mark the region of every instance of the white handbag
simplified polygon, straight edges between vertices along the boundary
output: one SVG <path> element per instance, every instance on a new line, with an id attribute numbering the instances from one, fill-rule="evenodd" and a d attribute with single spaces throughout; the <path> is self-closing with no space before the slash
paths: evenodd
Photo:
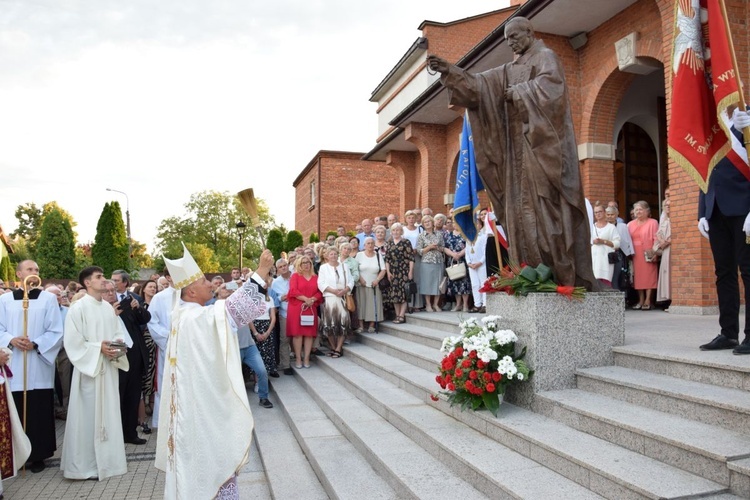
<path id="1" fill-rule="evenodd" d="M 461 262 L 462 263 L 456 263 L 446 268 L 446 273 L 450 280 L 454 281 L 462 279 L 466 277 L 467 272 L 465 263 Z"/>

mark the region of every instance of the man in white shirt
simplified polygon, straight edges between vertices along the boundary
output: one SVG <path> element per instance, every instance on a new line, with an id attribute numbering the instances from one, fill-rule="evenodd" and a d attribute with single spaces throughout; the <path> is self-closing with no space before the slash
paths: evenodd
<path id="1" fill-rule="evenodd" d="M 31 442 L 32 450 L 29 459 L 31 472 L 41 472 L 45 467 L 44 460 L 53 456 L 56 449 L 56 441 L 54 407 L 54 375 L 55 361 L 63 341 L 63 328 L 59 306 L 55 296 L 38 288 L 33 288 L 28 292 L 29 299 L 27 336 L 24 336 L 23 289 L 0 296 L 0 346 L 12 348 L 14 352 L 10 367 L 15 376 L 11 378 L 10 385 L 19 415 L 22 421 L 26 410 L 26 432 Z M 22 283 L 27 277 L 40 274 L 38 266 L 34 261 L 26 260 L 17 265 L 16 275 Z M 24 405 L 24 371 L 26 371 L 26 409 Z"/>
<path id="2" fill-rule="evenodd" d="M 290 349 L 289 340 L 286 333 L 287 323 L 288 299 L 288 295 L 291 273 L 289 269 L 289 264 L 285 259 L 281 258 L 276 261 L 277 276 L 273 281 L 272 288 L 278 296 L 280 301 L 279 314 L 279 335 L 280 339 L 279 350 L 279 366 L 283 371 L 285 375 L 293 375 L 290 362 Z"/>

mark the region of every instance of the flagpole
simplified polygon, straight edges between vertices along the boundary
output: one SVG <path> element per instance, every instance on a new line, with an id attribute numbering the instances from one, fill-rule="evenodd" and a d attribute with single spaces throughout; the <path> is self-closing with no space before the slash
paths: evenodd
<path id="1" fill-rule="evenodd" d="M 502 255 L 500 250 L 498 234 L 495 233 L 495 230 L 492 230 L 498 262 L 498 270 L 495 272 L 499 273 L 500 269 L 503 269 Z M 493 214 L 495 214 L 494 208 L 492 203 L 490 200 L 490 209 Z M 488 215 L 488 223 L 491 227 L 491 222 Z"/>
<path id="2" fill-rule="evenodd" d="M 731 55 L 733 69 L 738 80 L 741 81 L 739 75 L 739 68 L 731 34 L 726 7 L 724 0 L 718 0 L 721 10 L 727 36 L 729 50 Z M 750 158 L 750 127 L 746 127 L 742 129 L 744 146 Z M 740 84 L 739 89 L 739 105 L 742 111 L 746 111 L 747 109 L 746 103 L 744 97 L 742 86 Z"/>

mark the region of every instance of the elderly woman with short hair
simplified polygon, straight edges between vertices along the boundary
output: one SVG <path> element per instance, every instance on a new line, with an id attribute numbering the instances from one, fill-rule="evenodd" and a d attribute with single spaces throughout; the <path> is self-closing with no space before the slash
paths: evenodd
<path id="1" fill-rule="evenodd" d="M 325 263 L 321 264 L 318 276 L 318 287 L 323 296 L 323 302 L 320 327 L 322 333 L 328 337 L 332 351 L 330 355 L 335 358 L 341 357 L 343 353 L 343 346 L 351 325 L 350 315 L 346 305 L 346 295 L 352 292 L 354 284 L 352 276 L 346 265 L 339 262 L 339 251 L 334 247 L 329 247 L 325 255 L 327 259 Z"/>
<path id="2" fill-rule="evenodd" d="M 439 303 L 440 295 L 439 287 L 444 271 L 444 241 L 442 233 L 437 233 L 434 229 L 434 221 L 432 216 L 426 214 L 422 219 L 422 225 L 424 229 L 419 235 L 417 241 L 417 252 L 421 257 L 418 288 L 425 300 L 425 307 L 428 312 L 440 311 Z"/>
<path id="3" fill-rule="evenodd" d="M 659 225 L 657 221 L 650 217 L 651 212 L 647 201 L 640 200 L 633 205 L 635 219 L 628 223 L 628 227 L 634 247 L 633 263 L 634 267 L 634 283 L 633 288 L 638 291 L 639 303 L 632 308 L 638 310 L 649 310 L 653 307 L 652 298 L 658 283 L 658 264 L 651 258 L 647 259 L 647 254 L 651 255 Z"/>
<path id="4" fill-rule="evenodd" d="M 375 250 L 375 239 L 367 236 L 364 241 L 364 250 L 357 254 L 356 261 L 359 266 L 359 270 L 357 291 L 358 317 L 363 328 L 365 322 L 369 322 L 368 332 L 372 334 L 375 330 L 375 323 L 383 320 L 383 301 L 379 284 L 386 272 L 385 263 L 379 252 Z"/>

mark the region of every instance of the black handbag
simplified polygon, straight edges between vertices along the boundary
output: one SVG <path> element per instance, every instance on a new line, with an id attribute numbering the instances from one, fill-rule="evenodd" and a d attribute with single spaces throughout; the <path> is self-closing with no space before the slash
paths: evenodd
<path id="1" fill-rule="evenodd" d="M 615 251 L 608 253 L 608 262 L 611 264 L 615 264 L 619 262 L 619 255 L 617 251 L 615 249 Z"/>
<path id="2" fill-rule="evenodd" d="M 409 296 L 416 296 L 418 292 L 417 286 L 416 282 L 412 280 L 407 280 L 409 281 L 406 281 L 404 286 L 405 286 L 406 295 Z"/>
<path id="3" fill-rule="evenodd" d="M 384 293 L 390 286 L 390 282 L 388 278 L 386 273 L 383 277 L 378 283 L 379 290 Z M 379 275 L 382 270 L 380 263 L 381 256 L 380 252 L 376 252 L 377 257 L 378 271 Z"/>

